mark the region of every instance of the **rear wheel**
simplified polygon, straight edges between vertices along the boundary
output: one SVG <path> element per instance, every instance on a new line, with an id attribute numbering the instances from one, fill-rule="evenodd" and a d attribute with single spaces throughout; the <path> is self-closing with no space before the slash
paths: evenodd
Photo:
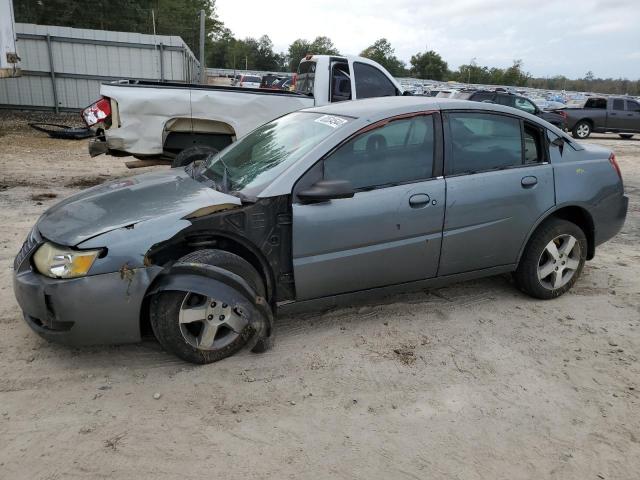
<path id="1" fill-rule="evenodd" d="M 172 168 L 174 168 L 188 165 L 194 162 L 200 163 L 207 159 L 212 154 L 218 153 L 218 150 L 213 147 L 205 146 L 194 146 L 185 149 L 179 152 L 172 162 Z"/>
<path id="2" fill-rule="evenodd" d="M 584 139 L 589 137 L 591 133 L 592 129 L 591 123 L 583 120 L 578 122 L 574 127 L 572 131 L 573 138 Z"/>
<path id="3" fill-rule="evenodd" d="M 631 139 L 633 136 L 633 134 L 619 134 L 620 137 L 624 139 Z"/>
<path id="4" fill-rule="evenodd" d="M 186 291 L 163 291 L 153 297 L 150 307 L 150 320 L 155 336 L 164 348 L 181 358 L 190 362 L 203 364 L 217 361 L 227 357 L 242 349 L 254 333 L 245 312 L 234 305 L 245 301 L 242 293 L 228 286 L 219 298 Z M 237 255 L 219 250 L 199 250 L 181 258 L 179 262 L 210 265 L 225 269 L 243 278 L 258 296 L 264 296 L 265 288 L 261 277 L 252 265 Z M 260 343 L 252 350 L 257 351 L 263 350 Z"/>
<path id="5" fill-rule="evenodd" d="M 575 224 L 565 220 L 553 218 L 542 224 L 534 233 L 526 248 L 517 270 L 514 275 L 517 285 L 522 291 L 535 298 L 546 299 L 556 298 L 569 290 L 577 280 L 581 273 L 586 260 L 587 242 L 584 232 Z"/>

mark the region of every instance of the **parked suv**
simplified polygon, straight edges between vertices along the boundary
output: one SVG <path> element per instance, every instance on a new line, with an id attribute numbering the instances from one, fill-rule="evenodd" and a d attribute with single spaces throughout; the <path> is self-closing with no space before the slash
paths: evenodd
<path id="1" fill-rule="evenodd" d="M 625 219 L 629 199 L 624 195 L 621 174 L 612 152 L 598 146 L 578 144 L 560 130 L 534 116 L 499 105 L 422 97 L 395 97 L 346 102 L 291 113 L 263 125 L 196 167 L 191 165 L 108 182 L 66 199 L 42 214 L 14 262 L 14 291 L 27 323 L 44 338 L 71 344 L 137 342 L 148 323 L 162 346 L 189 362 L 208 363 L 230 355 L 247 345 L 263 351 L 273 336 L 273 317 L 285 309 L 325 306 L 473 278 L 512 272 L 519 289 L 535 298 L 551 299 L 568 292 L 599 245 L 618 233 Z"/>
<path id="2" fill-rule="evenodd" d="M 542 110 L 537 106 L 528 98 L 503 91 L 492 91 L 478 90 L 480 91 L 462 92 L 455 97 L 457 98 L 480 102 L 493 103 L 512 107 L 537 116 L 560 128 L 564 128 L 565 122 L 565 118 L 560 114 Z"/>

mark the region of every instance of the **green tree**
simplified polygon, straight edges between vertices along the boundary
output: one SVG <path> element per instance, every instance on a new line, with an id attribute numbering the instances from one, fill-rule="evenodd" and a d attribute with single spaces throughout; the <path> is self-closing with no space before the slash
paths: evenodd
<path id="1" fill-rule="evenodd" d="M 530 76 L 529 74 L 524 72 L 522 69 L 523 64 L 522 60 L 514 60 L 513 65 L 505 70 L 503 76 L 503 85 L 520 86 L 525 86 Z"/>
<path id="2" fill-rule="evenodd" d="M 288 46 L 287 59 L 290 71 L 296 71 L 300 60 L 309 54 L 320 55 L 339 55 L 339 52 L 330 39 L 325 36 L 318 36 L 311 42 L 305 39 L 297 39 Z"/>
<path id="3" fill-rule="evenodd" d="M 199 54 L 199 12 L 204 9 L 207 20 L 205 24 L 206 42 L 206 51 L 213 45 L 215 36 L 224 25 L 218 20 L 215 10 L 215 0 L 93 0 L 90 4 L 84 0 L 14 0 L 16 22 L 33 23 L 45 25 L 55 25 L 72 27 L 153 34 L 152 9 L 154 12 L 157 34 L 181 36 L 195 54 Z"/>
<path id="4" fill-rule="evenodd" d="M 428 50 L 423 53 L 418 53 L 411 57 L 410 63 L 411 65 L 411 73 L 421 79 L 443 80 L 447 77 L 448 71 L 448 65 L 439 54 L 432 50 Z"/>
<path id="5" fill-rule="evenodd" d="M 360 54 L 360 56 L 374 60 L 388 70 L 393 76 L 400 76 L 406 74 L 405 64 L 394 55 L 395 52 L 388 40 L 383 38 L 377 40 L 370 46 L 363 50 Z"/>

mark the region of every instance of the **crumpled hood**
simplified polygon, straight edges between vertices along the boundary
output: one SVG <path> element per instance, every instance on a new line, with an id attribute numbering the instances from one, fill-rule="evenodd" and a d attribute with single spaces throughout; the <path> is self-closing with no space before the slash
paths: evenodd
<path id="1" fill-rule="evenodd" d="M 162 216 L 173 216 L 181 218 L 201 208 L 221 204 L 241 204 L 240 198 L 219 192 L 193 179 L 181 168 L 135 176 L 109 182 L 86 190 L 70 197 L 50 208 L 41 216 L 36 225 L 42 236 L 56 243 L 69 246 L 74 246 L 88 239 L 115 229 L 120 228 Z"/>

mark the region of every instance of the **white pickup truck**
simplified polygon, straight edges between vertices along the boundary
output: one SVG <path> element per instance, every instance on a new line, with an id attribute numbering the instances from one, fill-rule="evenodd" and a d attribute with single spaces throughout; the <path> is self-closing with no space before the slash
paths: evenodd
<path id="1" fill-rule="evenodd" d="M 105 153 L 117 156 L 133 156 L 139 159 L 170 162 L 174 166 L 185 165 L 221 149 L 264 123 L 296 110 L 330 103 L 362 98 L 403 95 L 403 88 L 384 68 L 375 62 L 362 57 L 309 55 L 299 63 L 295 86 L 291 92 L 254 88 L 244 88 L 127 80 L 101 84 L 101 100 L 83 110 L 82 115 L 87 125 L 96 127 L 97 136 L 89 145 L 90 154 L 94 156 Z"/>

